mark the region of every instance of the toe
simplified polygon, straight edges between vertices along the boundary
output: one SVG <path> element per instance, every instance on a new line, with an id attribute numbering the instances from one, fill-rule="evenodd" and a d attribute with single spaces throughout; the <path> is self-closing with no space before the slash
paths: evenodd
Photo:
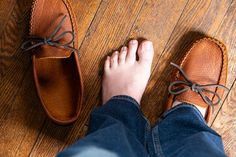
<path id="1" fill-rule="evenodd" d="M 122 46 L 119 56 L 119 64 L 124 64 L 126 59 L 127 52 L 127 48 L 125 45 L 123 48 Z"/>
<path id="2" fill-rule="evenodd" d="M 111 57 L 107 56 L 104 66 L 105 73 L 106 72 L 110 69 L 110 58 Z"/>
<path id="3" fill-rule="evenodd" d="M 119 55 L 118 51 L 115 51 L 112 55 L 110 60 L 111 64 L 111 68 L 116 68 L 118 65 L 118 53 Z"/>
<path id="4" fill-rule="evenodd" d="M 154 52 L 154 50 L 153 45 L 151 41 L 143 41 L 140 45 L 138 49 L 139 63 L 152 63 Z"/>
<path id="5" fill-rule="evenodd" d="M 126 60 L 129 62 L 130 62 L 134 63 L 136 60 L 136 54 L 138 46 L 138 41 L 136 40 L 131 40 L 129 43 L 128 52 Z"/>

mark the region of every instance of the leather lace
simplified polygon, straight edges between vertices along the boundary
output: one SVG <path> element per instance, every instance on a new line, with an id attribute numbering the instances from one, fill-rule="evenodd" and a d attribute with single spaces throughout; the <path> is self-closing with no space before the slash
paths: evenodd
<path id="1" fill-rule="evenodd" d="M 21 49 L 23 49 L 23 51 L 28 51 L 34 49 L 43 45 L 48 45 L 56 47 L 62 47 L 65 49 L 70 50 L 75 52 L 79 52 L 78 49 L 75 48 L 70 46 L 70 44 L 74 42 L 74 36 L 75 38 L 74 32 L 70 31 L 65 31 L 58 35 L 57 34 L 60 30 L 62 27 L 63 23 L 64 23 L 67 16 L 65 15 L 60 22 L 53 32 L 51 34 L 49 37 L 41 38 L 43 37 L 33 36 L 29 36 L 27 40 L 21 45 Z M 59 41 L 64 38 L 66 35 L 70 35 L 71 36 L 71 40 L 67 42 L 63 43 Z"/>
<path id="2" fill-rule="evenodd" d="M 205 88 L 209 87 L 213 87 L 222 88 L 226 90 L 230 90 L 228 88 L 222 85 L 218 84 L 213 84 L 201 85 L 194 82 L 190 80 L 186 74 L 180 66 L 176 65 L 176 64 L 171 62 L 170 64 L 178 69 L 181 75 L 183 76 L 184 80 L 178 80 L 171 83 L 170 84 L 168 89 L 169 93 L 173 94 L 174 95 L 178 95 L 185 92 L 189 90 L 191 90 L 199 94 L 205 103 L 212 107 L 212 108 L 214 112 L 214 106 L 220 103 L 221 99 L 218 93 L 215 92 L 207 89 Z M 217 101 L 214 102 L 206 95 L 203 93 L 208 93 L 212 94 L 213 98 L 215 96 L 217 97 Z M 178 88 L 173 88 L 173 87 L 177 87 Z"/>

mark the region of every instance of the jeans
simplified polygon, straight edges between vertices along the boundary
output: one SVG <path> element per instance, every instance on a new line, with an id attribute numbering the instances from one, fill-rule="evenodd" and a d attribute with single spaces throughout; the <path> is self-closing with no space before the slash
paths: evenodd
<path id="1" fill-rule="evenodd" d="M 219 135 L 206 124 L 204 119 L 198 109 L 191 104 L 183 103 L 176 106 L 163 114 L 157 123 L 155 127 L 151 128 L 149 123 L 140 110 L 139 105 L 134 99 L 128 96 L 114 96 L 104 105 L 95 109 L 91 115 L 87 136 L 81 139 L 57 155 L 59 157 L 165 157 L 226 157 L 225 153 L 220 135 Z"/>

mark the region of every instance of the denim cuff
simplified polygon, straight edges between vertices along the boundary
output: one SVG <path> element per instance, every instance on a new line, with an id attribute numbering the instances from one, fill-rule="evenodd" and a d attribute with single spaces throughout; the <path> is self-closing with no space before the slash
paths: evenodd
<path id="1" fill-rule="evenodd" d="M 101 113 L 115 117 L 119 119 L 127 119 L 128 120 L 132 114 L 132 116 L 134 119 L 138 119 L 141 117 L 145 119 L 146 121 L 146 119 L 143 115 L 140 109 L 139 103 L 133 98 L 129 96 L 125 95 L 116 95 L 118 96 L 114 96 L 108 100 L 105 104 L 99 107 L 94 110 L 97 113 Z"/>
<path id="2" fill-rule="evenodd" d="M 129 96 L 125 95 L 119 95 L 115 96 L 112 96 L 114 97 L 110 98 L 106 104 L 111 101 L 114 100 L 124 100 L 129 102 L 133 104 L 139 109 L 140 109 L 140 104 L 133 98 Z"/>
<path id="3" fill-rule="evenodd" d="M 172 113 L 178 110 L 178 109 L 185 108 L 191 108 L 197 116 L 199 119 L 200 120 L 205 123 L 206 123 L 206 122 L 203 116 L 199 110 L 198 109 L 198 108 L 191 104 L 183 102 L 184 103 L 179 104 L 165 112 L 163 114 L 160 119 L 160 121 L 164 119 L 166 118 L 164 117 L 166 117 Z"/>

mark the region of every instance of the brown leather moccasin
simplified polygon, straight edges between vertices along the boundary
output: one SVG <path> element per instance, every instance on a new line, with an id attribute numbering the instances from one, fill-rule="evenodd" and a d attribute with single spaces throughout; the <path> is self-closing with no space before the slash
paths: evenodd
<path id="1" fill-rule="evenodd" d="M 208 122 L 211 116 L 213 107 L 218 104 L 219 104 L 222 97 L 225 89 L 228 89 L 225 87 L 227 76 L 227 54 L 226 47 L 222 43 L 215 39 L 208 37 L 206 37 L 199 40 L 194 43 L 186 54 L 179 66 L 173 63 L 170 63 L 177 68 L 174 72 L 174 76 L 168 90 L 170 94 L 166 107 L 166 111 L 171 108 L 174 100 L 178 100 L 178 101 L 192 104 L 207 108 L 207 111 L 205 117 L 206 122 Z"/>
<path id="2" fill-rule="evenodd" d="M 75 16 L 72 11 L 71 5 L 69 4 L 68 0 L 35 0 L 33 4 L 30 25 L 30 36 L 28 40 L 22 44 L 22 49 L 25 51 L 31 51 L 32 53 L 33 69 L 34 79 L 38 95 L 47 114 L 53 121 L 59 124 L 68 124 L 73 122 L 77 119 L 81 109 L 82 101 L 83 87 L 78 56 L 78 45 L 77 28 Z"/>

